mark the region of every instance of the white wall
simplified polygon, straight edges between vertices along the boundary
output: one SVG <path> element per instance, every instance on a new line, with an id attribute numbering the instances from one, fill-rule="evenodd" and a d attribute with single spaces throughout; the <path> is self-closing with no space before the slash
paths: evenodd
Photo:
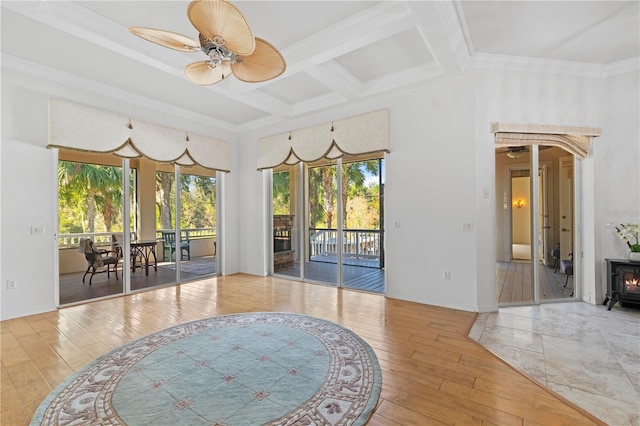
<path id="1" fill-rule="evenodd" d="M 590 206 L 592 206 L 593 251 L 585 251 L 585 260 L 588 260 L 586 275 L 595 278 L 588 291 L 592 291 L 596 303 L 600 303 L 606 291 L 606 269 L 604 258 L 628 258 L 629 250 L 613 229 L 607 227 L 607 223 L 617 224 L 632 221 L 640 224 L 640 72 L 633 72 L 607 78 L 604 82 L 604 95 L 601 103 L 604 115 L 602 136 L 596 140 L 593 146 L 593 154 L 586 165 L 592 173 L 594 179 L 590 183 L 593 190 L 588 193 Z"/>
<path id="2" fill-rule="evenodd" d="M 435 82 L 431 85 L 307 117 L 236 136 L 203 128 L 203 124 L 143 109 L 138 105 L 19 76 L 2 70 L 1 236 L 1 319 L 5 319 L 54 309 L 52 248 L 48 241 L 55 226 L 52 214 L 54 188 L 52 152 L 46 149 L 46 99 L 55 96 L 104 108 L 138 118 L 229 140 L 232 144 L 232 172 L 224 177 L 224 227 L 219 244 L 223 257 L 222 273 L 265 274 L 267 244 L 264 182 L 256 167 L 256 141 L 260 137 L 334 120 L 382 108 L 389 108 L 391 152 L 386 163 L 387 296 L 472 311 L 495 311 L 495 240 L 494 147 L 489 125 L 493 121 L 578 125 L 603 127 L 603 136 L 596 140 L 592 156 L 582 162 L 585 231 L 584 265 L 585 296 L 599 293 L 599 268 L 605 256 L 623 257 L 626 252 L 610 229 L 604 229 L 605 219 L 638 219 L 640 209 L 638 72 L 601 79 L 489 70 L 474 71 Z M 42 223 L 47 231 L 44 236 L 30 236 L 28 227 Z M 6 290 L 7 278 L 18 280 L 18 289 Z M 473 231 L 462 232 L 462 222 L 473 223 Z M 450 281 L 441 278 L 443 270 L 451 271 Z"/>
<path id="3" fill-rule="evenodd" d="M 349 108 L 336 108 L 329 112 L 302 120 L 297 120 L 243 135 L 241 153 L 245 163 L 242 169 L 240 204 L 242 229 L 240 233 L 243 248 L 242 271 L 264 275 L 264 261 L 266 226 L 263 215 L 267 201 L 263 198 L 261 173 L 256 171 L 256 141 L 260 137 L 327 122 L 382 108 L 390 109 L 390 153 L 387 157 L 385 187 L 387 296 L 402 299 L 469 310 L 476 310 L 475 232 L 462 232 L 462 222 L 475 222 L 475 129 L 473 125 L 475 112 L 475 80 L 473 72 L 405 93 L 391 95 L 384 99 L 361 103 Z M 444 270 L 451 271 L 451 278 L 448 282 L 441 278 Z"/>

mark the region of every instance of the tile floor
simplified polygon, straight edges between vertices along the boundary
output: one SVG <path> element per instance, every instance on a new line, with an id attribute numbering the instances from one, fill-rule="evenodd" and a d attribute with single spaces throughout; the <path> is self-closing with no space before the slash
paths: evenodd
<path id="1" fill-rule="evenodd" d="M 499 312 L 479 314 L 469 336 L 516 368 L 612 426 L 640 426 L 640 310 L 625 308 L 615 305 L 611 311 L 607 311 L 606 306 L 577 302 L 544 304 L 537 306 L 527 306 L 500 308 Z"/>

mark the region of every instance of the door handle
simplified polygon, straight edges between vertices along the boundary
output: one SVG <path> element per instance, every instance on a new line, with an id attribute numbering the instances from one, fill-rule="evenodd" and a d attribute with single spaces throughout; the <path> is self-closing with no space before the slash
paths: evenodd
<path id="1" fill-rule="evenodd" d="M 549 229 L 552 227 L 550 226 L 543 226 L 542 229 Z"/>
<path id="2" fill-rule="evenodd" d="M 569 232 L 570 230 L 571 229 L 563 228 L 560 230 L 563 232 Z"/>

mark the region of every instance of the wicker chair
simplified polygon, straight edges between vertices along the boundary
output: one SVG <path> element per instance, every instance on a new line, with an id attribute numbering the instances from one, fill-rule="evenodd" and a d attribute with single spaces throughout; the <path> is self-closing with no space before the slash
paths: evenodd
<path id="1" fill-rule="evenodd" d="M 83 284 L 85 281 L 86 276 L 91 270 L 91 274 L 89 284 L 92 285 L 92 279 L 95 274 L 106 272 L 109 279 L 111 272 L 115 272 L 116 280 L 118 279 L 117 267 L 121 257 L 118 251 L 108 250 L 102 250 L 97 248 L 92 240 L 88 238 L 81 238 L 79 244 L 78 251 L 84 254 L 88 266 L 83 278 Z"/>

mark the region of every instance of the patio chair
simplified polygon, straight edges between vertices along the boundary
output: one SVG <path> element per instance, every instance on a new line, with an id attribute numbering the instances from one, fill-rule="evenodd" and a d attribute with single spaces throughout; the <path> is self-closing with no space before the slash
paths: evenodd
<path id="1" fill-rule="evenodd" d="M 85 281 L 86 276 L 91 270 L 91 274 L 89 284 L 92 285 L 92 279 L 95 274 L 106 272 L 109 279 L 111 271 L 115 272 L 116 280 L 118 280 L 117 266 L 121 257 L 117 251 L 98 249 L 90 238 L 81 238 L 79 244 L 78 251 L 84 254 L 88 266 L 83 278 L 83 284 Z"/>
<path id="2" fill-rule="evenodd" d="M 166 255 L 168 251 L 168 255 L 169 261 L 173 261 L 174 253 L 176 251 L 175 236 L 175 232 L 166 232 L 162 231 L 163 253 L 163 261 L 166 261 Z M 180 246 L 181 260 L 184 260 L 186 254 L 187 260 L 190 260 L 190 244 L 189 240 L 185 240 L 180 242 Z"/>
<path id="3" fill-rule="evenodd" d="M 119 234 L 112 234 L 112 251 L 117 252 L 119 257 L 123 259 L 123 245 L 124 247 L 123 235 Z M 134 265 L 136 265 L 136 261 L 140 258 L 140 254 L 133 248 L 130 248 L 130 263 L 133 271 L 135 272 Z M 135 233 L 131 233 L 131 239 L 134 240 L 135 238 Z"/>

